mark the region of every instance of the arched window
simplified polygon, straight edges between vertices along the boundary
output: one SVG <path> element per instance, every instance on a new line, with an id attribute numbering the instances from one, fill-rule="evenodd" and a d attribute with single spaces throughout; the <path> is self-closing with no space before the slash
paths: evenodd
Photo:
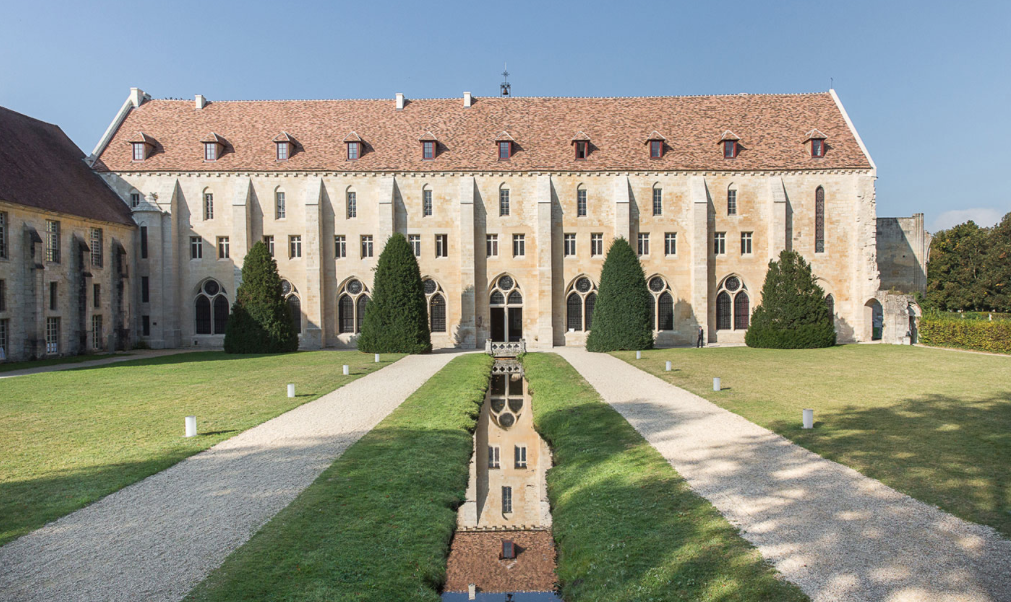
<path id="1" fill-rule="evenodd" d="M 492 305 L 505 305 L 505 297 L 501 291 L 496 290 L 492 292 L 489 303 Z"/>
<path id="2" fill-rule="evenodd" d="M 585 304 L 586 309 L 585 314 L 585 322 L 586 330 L 591 330 L 592 326 L 592 317 L 595 305 L 596 297 L 596 293 L 591 293 L 586 297 Z"/>
<path id="3" fill-rule="evenodd" d="M 731 184 L 728 186 L 727 199 L 727 215 L 737 215 L 737 188 L 735 184 Z"/>
<path id="4" fill-rule="evenodd" d="M 651 320 L 651 325 L 654 331 L 657 329 L 656 308 L 656 299 L 654 295 L 650 295 L 649 300 L 649 305 Z"/>
<path id="5" fill-rule="evenodd" d="M 583 299 L 577 293 L 573 292 L 568 296 L 567 303 L 567 329 L 571 331 L 583 331 Z"/>
<path id="6" fill-rule="evenodd" d="M 522 295 L 518 289 L 511 292 L 508 297 L 508 305 L 522 305 L 523 301 Z"/>
<path id="7" fill-rule="evenodd" d="M 297 334 L 302 332 L 302 317 L 299 297 L 294 294 L 287 297 L 287 303 L 291 314 L 292 324 Z"/>
<path id="8" fill-rule="evenodd" d="M 439 293 L 435 293 L 432 297 L 429 304 L 430 310 L 430 332 L 446 332 L 446 304 L 443 296 Z"/>
<path id="9" fill-rule="evenodd" d="M 585 185 L 579 184 L 577 187 L 577 217 L 582 217 L 587 215 L 587 189 Z"/>
<path id="10" fill-rule="evenodd" d="M 359 296 L 356 302 L 356 331 L 360 333 L 364 322 L 366 309 L 369 299 L 368 295 L 362 294 L 364 295 Z"/>
<path id="11" fill-rule="evenodd" d="M 208 188 L 203 190 L 203 220 L 210 220 L 214 218 L 214 196 L 212 191 Z"/>
<path id="12" fill-rule="evenodd" d="M 731 322 L 731 297 L 725 290 L 717 296 L 716 304 L 717 314 L 717 330 L 730 330 L 732 325 Z"/>
<path id="13" fill-rule="evenodd" d="M 834 297 L 830 294 L 826 296 L 825 301 L 830 316 L 834 319 L 835 314 L 834 303 Z"/>
<path id="14" fill-rule="evenodd" d="M 748 294 L 742 290 L 734 297 L 734 326 L 735 330 L 747 330 L 750 324 L 750 311 Z"/>
<path id="15" fill-rule="evenodd" d="M 229 304 L 226 298 L 222 295 L 218 295 L 214 300 L 213 305 L 214 334 L 225 334 L 229 315 Z"/>
<path id="16" fill-rule="evenodd" d="M 196 323 L 196 334 L 200 334 L 207 335 L 212 334 L 212 326 L 211 303 L 208 297 L 200 294 L 196 299 L 195 303 Z"/>
<path id="17" fill-rule="evenodd" d="M 674 305 L 673 298 L 669 292 L 665 292 L 659 296 L 658 305 L 658 319 L 657 330 L 674 330 Z"/>
<path id="18" fill-rule="evenodd" d="M 825 208 L 824 189 L 820 186 L 816 189 L 815 208 L 815 252 L 820 253 L 824 252 L 824 244 L 825 234 L 824 230 L 825 220 Z"/>
<path id="19" fill-rule="evenodd" d="M 350 295 L 345 294 L 340 297 L 338 304 L 338 327 L 339 333 L 354 333 L 355 326 L 354 315 L 354 301 Z"/>

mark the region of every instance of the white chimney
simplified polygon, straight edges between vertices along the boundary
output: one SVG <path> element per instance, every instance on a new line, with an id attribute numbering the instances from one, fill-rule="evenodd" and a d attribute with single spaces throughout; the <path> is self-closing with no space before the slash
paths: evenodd
<path id="1" fill-rule="evenodd" d="M 195 94 L 195 109 L 201 109 L 205 107 L 207 103 L 206 97 L 200 94 Z"/>
<path id="2" fill-rule="evenodd" d="M 405 100 L 403 93 L 396 93 L 396 109 L 401 110 L 404 108 Z"/>
<path id="3" fill-rule="evenodd" d="M 472 106 L 473 102 L 473 100 L 471 92 L 464 92 L 463 101 L 464 99 L 464 107 L 468 108 Z"/>
<path id="4" fill-rule="evenodd" d="M 131 89 L 129 98 L 135 109 L 143 103 L 146 98 L 146 94 L 140 89 L 136 87 L 132 87 Z"/>

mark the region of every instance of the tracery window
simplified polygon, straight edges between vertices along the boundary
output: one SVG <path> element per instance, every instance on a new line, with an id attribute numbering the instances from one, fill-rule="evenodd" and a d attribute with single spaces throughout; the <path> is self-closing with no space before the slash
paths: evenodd
<path id="1" fill-rule="evenodd" d="M 717 317 L 717 330 L 747 330 L 750 325 L 750 298 L 745 286 L 739 277 L 734 274 L 725 278 L 720 286 L 716 301 Z"/>
<path id="2" fill-rule="evenodd" d="M 345 282 L 338 293 L 338 333 L 343 334 L 359 334 L 364 320 L 365 311 L 369 298 L 368 291 L 362 282 L 356 278 L 352 278 Z"/>
<path id="3" fill-rule="evenodd" d="M 597 286 L 590 278 L 584 275 L 574 279 L 566 292 L 566 328 L 571 331 L 587 331 L 591 329 L 593 311 L 595 306 Z"/>
<path id="4" fill-rule="evenodd" d="M 302 313 L 297 288 L 284 278 L 281 282 L 282 295 L 285 299 L 291 314 L 292 323 L 294 330 L 301 335 L 302 329 Z"/>
<path id="5" fill-rule="evenodd" d="M 430 332 L 435 333 L 443 333 L 447 331 L 446 316 L 446 301 L 440 285 L 434 279 L 426 278 L 423 282 L 424 290 L 428 307 L 429 317 Z"/>
<path id="6" fill-rule="evenodd" d="M 230 307 L 225 291 L 216 280 L 208 279 L 202 285 L 194 301 L 195 313 L 195 330 L 197 335 L 225 334 Z"/>
<path id="7" fill-rule="evenodd" d="M 659 275 L 654 275 L 648 279 L 647 286 L 650 292 L 651 321 L 654 331 L 669 331 L 674 330 L 674 298 L 673 291 L 665 278 Z"/>
<path id="8" fill-rule="evenodd" d="M 824 253 L 824 241 L 825 235 L 824 231 L 825 213 L 825 206 L 824 191 L 823 187 L 819 186 L 816 191 L 815 205 L 815 253 Z"/>

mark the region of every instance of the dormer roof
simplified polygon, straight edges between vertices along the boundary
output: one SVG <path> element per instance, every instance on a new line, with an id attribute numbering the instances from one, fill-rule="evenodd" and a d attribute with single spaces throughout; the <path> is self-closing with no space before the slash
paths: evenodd
<path id="1" fill-rule="evenodd" d="M 515 142 L 515 140 L 508 132 L 503 130 L 504 131 L 499 132 L 495 138 L 495 142 L 506 141 Z"/>
<path id="2" fill-rule="evenodd" d="M 142 132 L 137 132 L 136 134 L 128 139 L 127 142 L 131 144 L 134 143 L 142 143 L 150 145 L 155 146 L 154 139 Z"/>
<path id="3" fill-rule="evenodd" d="M 423 133 L 419 139 L 419 141 L 423 142 L 428 141 L 437 141 L 436 137 L 431 131 L 427 131 Z"/>
<path id="4" fill-rule="evenodd" d="M 294 142 L 294 139 L 286 131 L 282 131 L 282 132 L 273 138 L 272 141 L 276 143 L 281 142 Z"/>
<path id="5" fill-rule="evenodd" d="M 813 139 L 818 139 L 822 140 L 827 139 L 826 135 L 816 128 L 813 128 L 807 132 L 804 142 L 809 141 Z"/>
<path id="6" fill-rule="evenodd" d="M 741 139 L 729 129 L 724 132 L 719 141 L 719 142 L 730 141 L 738 141 Z"/>
<path id="7" fill-rule="evenodd" d="M 582 141 L 586 142 L 590 141 L 590 137 L 583 131 L 579 131 L 572 137 L 571 143 Z"/>
<path id="8" fill-rule="evenodd" d="M 200 140 L 203 143 L 215 143 L 224 146 L 226 143 L 225 139 L 219 135 L 213 132 L 212 132 Z"/>
<path id="9" fill-rule="evenodd" d="M 343 142 L 361 142 L 362 138 L 354 131 L 352 131 L 344 137 Z"/>
<path id="10" fill-rule="evenodd" d="M 653 130 L 644 143 L 648 143 L 652 141 L 666 141 L 666 138 L 662 135 L 656 130 Z"/>

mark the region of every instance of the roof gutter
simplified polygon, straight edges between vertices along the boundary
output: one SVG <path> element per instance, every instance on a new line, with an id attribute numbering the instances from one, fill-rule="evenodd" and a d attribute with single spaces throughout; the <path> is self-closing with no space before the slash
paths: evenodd
<path id="1" fill-rule="evenodd" d="M 151 97 L 138 88 L 131 88 L 130 96 L 126 100 L 112 122 L 107 129 L 92 152 L 85 160 L 86 164 L 90 167 L 93 167 L 98 158 L 105 149 L 129 113 L 132 109 L 140 106 L 140 105 Z"/>
<path id="2" fill-rule="evenodd" d="M 859 146 L 873 169 L 875 178 L 877 169 L 875 163 L 871 157 L 868 150 L 854 126 L 835 90 L 830 88 L 829 92 L 841 114 Z"/>

